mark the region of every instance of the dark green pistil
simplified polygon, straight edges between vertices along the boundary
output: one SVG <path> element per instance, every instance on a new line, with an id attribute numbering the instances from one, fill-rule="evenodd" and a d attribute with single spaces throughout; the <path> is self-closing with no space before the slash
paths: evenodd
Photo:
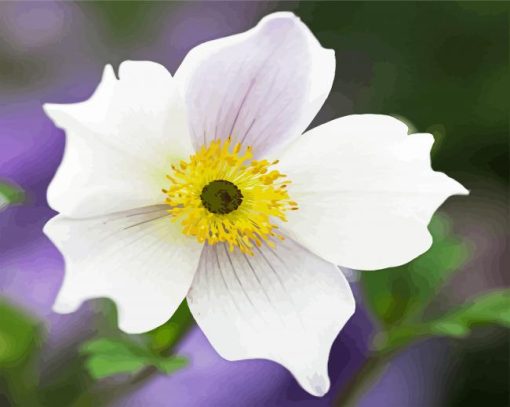
<path id="1" fill-rule="evenodd" d="M 217 214 L 227 214 L 237 209 L 242 202 L 243 196 L 241 192 L 234 183 L 224 180 L 215 180 L 206 185 L 203 189 L 200 196 L 202 202 L 205 208 L 211 212 Z"/>

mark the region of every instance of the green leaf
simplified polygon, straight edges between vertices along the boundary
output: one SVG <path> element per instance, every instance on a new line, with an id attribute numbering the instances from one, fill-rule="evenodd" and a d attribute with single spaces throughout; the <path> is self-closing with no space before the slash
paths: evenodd
<path id="1" fill-rule="evenodd" d="M 1 299 L 0 301 L 0 393 L 5 394 L 9 400 L 16 400 L 16 405 L 35 406 L 39 405 L 37 392 L 39 380 L 36 368 L 36 356 L 42 342 L 42 324 L 38 321 L 23 311 Z"/>
<path id="2" fill-rule="evenodd" d="M 433 336 L 459 337 L 464 337 L 470 333 L 473 327 L 481 325 L 494 324 L 510 328 L 510 290 L 501 290 L 478 296 L 465 304 L 436 319 L 422 323 L 399 326 L 392 329 L 376 338 L 376 343 L 379 342 L 379 348 L 386 350 L 393 349 L 404 346 L 417 339 Z"/>
<path id="3" fill-rule="evenodd" d="M 131 357 L 124 355 L 108 355 L 102 354 L 100 355 L 94 355 L 87 359 L 85 366 L 93 378 L 100 379 L 118 374 L 124 374 L 135 373 L 139 371 L 147 365 L 146 361 L 142 359 L 131 358 Z"/>
<path id="4" fill-rule="evenodd" d="M 445 280 L 463 264 L 468 257 L 468 247 L 451 234 L 449 220 L 445 215 L 435 215 L 429 227 L 434 240 L 432 247 L 424 254 L 408 264 L 398 267 L 371 272 L 361 273 L 361 283 L 366 303 L 384 327 L 389 327 L 417 319 L 436 294 Z"/>
<path id="5" fill-rule="evenodd" d="M 184 300 L 169 320 L 164 324 L 151 331 L 146 334 L 151 343 L 150 345 L 152 350 L 156 353 L 160 354 L 172 348 L 182 337 L 189 329 L 194 322 L 194 320 L 186 301 Z"/>
<path id="6" fill-rule="evenodd" d="M 5 182 L 0 182 L 0 210 L 6 206 L 23 202 L 25 198 L 25 194 L 23 190 L 19 187 L 13 184 Z"/>
<path id="7" fill-rule="evenodd" d="M 82 352 L 88 356 L 85 363 L 89 372 L 94 378 L 99 379 L 117 374 L 134 374 L 146 367 L 152 366 L 165 373 L 169 374 L 185 366 L 186 360 L 181 357 L 166 357 L 154 353 L 143 344 L 139 344 L 128 338 L 119 338 L 115 339 L 103 338 L 99 338 L 85 343 L 82 347 Z"/>
<path id="8" fill-rule="evenodd" d="M 99 379 L 118 374 L 135 374 L 145 368 L 151 366 L 164 373 L 169 374 L 185 366 L 187 362 L 185 358 L 174 356 L 168 356 L 172 349 L 189 329 L 193 323 L 193 318 L 186 302 L 183 301 L 173 315 L 166 323 L 155 329 L 142 335 L 135 335 L 129 336 L 121 333 L 117 330 L 113 332 L 106 330 L 106 336 L 86 342 L 81 347 L 81 351 L 86 357 L 85 366 L 92 377 Z M 108 313 L 113 317 L 113 321 L 107 321 L 107 327 L 111 324 L 115 325 L 115 313 Z"/>
<path id="9" fill-rule="evenodd" d="M 464 336 L 468 334 L 473 326 L 484 324 L 496 324 L 510 328 L 510 290 L 501 290 L 482 295 L 473 299 L 470 303 L 466 304 L 438 319 L 427 323 L 430 331 L 437 335 L 456 336 Z"/>
<path id="10" fill-rule="evenodd" d="M 144 349 L 133 341 L 126 339 L 99 338 L 89 341 L 84 344 L 81 349 L 83 353 L 92 354 L 120 354 L 127 355 L 138 354 L 143 355 L 147 354 L 147 350 Z"/>
<path id="11" fill-rule="evenodd" d="M 38 322 L 20 310 L 4 301 L 0 299 L 0 368 L 7 368 L 20 365 L 24 361 L 30 357 L 41 340 L 41 335 L 40 326 Z"/>
<path id="12" fill-rule="evenodd" d="M 158 359 L 157 368 L 161 371 L 167 374 L 170 374 L 188 365 L 188 360 L 183 357 L 175 356 L 173 357 L 169 357 Z"/>

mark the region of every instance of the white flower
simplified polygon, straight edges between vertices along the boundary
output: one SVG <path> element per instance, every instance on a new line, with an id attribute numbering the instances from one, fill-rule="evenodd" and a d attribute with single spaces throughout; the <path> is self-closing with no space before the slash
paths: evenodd
<path id="1" fill-rule="evenodd" d="M 357 269 L 377 269 L 404 264 L 429 249 L 432 241 L 427 226 L 434 211 L 451 195 L 468 193 L 458 182 L 431 169 L 429 154 L 433 139 L 430 134 L 408 135 L 405 123 L 384 115 L 354 115 L 331 121 L 302 135 L 330 92 L 335 70 L 334 51 L 323 49 L 307 27 L 291 13 L 275 13 L 245 33 L 205 43 L 191 51 L 173 77 L 159 63 L 130 61 L 120 64 L 118 80 L 111 66 L 106 67 L 99 87 L 88 101 L 67 105 L 45 105 L 46 113 L 68 134 L 64 159 L 48 190 L 49 205 L 61 214 L 49 221 L 44 230 L 65 256 L 67 271 L 54 308 L 61 313 L 73 312 L 87 298 L 111 297 L 118 306 L 120 328 L 129 333 L 145 332 L 165 322 L 186 296 L 195 319 L 216 350 L 226 359 L 266 358 L 288 367 L 304 389 L 320 397 L 329 389 L 327 365 L 331 343 L 354 311 L 354 301 L 347 281 L 336 265 Z"/>

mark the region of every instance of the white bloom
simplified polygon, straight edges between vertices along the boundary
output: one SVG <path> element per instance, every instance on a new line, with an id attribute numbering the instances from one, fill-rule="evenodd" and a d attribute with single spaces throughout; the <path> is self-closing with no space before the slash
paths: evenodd
<path id="1" fill-rule="evenodd" d="M 429 249 L 432 239 L 426 227 L 434 211 L 451 195 L 468 193 L 458 182 L 431 169 L 429 154 L 433 139 L 430 134 L 407 135 L 407 126 L 395 118 L 379 115 L 354 115 L 331 121 L 302 135 L 331 90 L 335 67 L 334 51 L 323 49 L 307 27 L 291 13 L 277 13 L 263 19 L 256 27 L 245 33 L 205 43 L 191 51 L 173 77 L 159 63 L 130 61 L 120 64 L 118 80 L 111 66 L 106 66 L 100 86 L 88 101 L 69 105 L 45 105 L 46 113 L 68 134 L 64 159 L 48 191 L 49 204 L 60 214 L 48 222 L 44 230 L 65 256 L 67 272 L 54 308 L 59 312 L 73 312 L 87 298 L 111 297 L 118 305 L 120 329 L 133 333 L 148 331 L 167 321 L 185 296 L 195 319 L 217 351 L 227 359 L 266 358 L 286 366 L 307 391 L 320 397 L 329 389 L 327 365 L 331 343 L 354 311 L 354 301 L 347 281 L 336 265 L 357 269 L 377 269 L 404 264 Z"/>

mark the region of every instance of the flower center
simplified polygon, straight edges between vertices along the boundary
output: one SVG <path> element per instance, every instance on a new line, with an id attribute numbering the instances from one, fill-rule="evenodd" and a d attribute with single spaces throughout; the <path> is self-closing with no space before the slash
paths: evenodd
<path id="1" fill-rule="evenodd" d="M 200 197 L 203 205 L 209 212 L 217 214 L 227 214 L 237 209 L 242 202 L 243 196 L 241 192 L 236 185 L 229 181 L 223 180 L 215 180 L 206 185 L 202 190 Z"/>
<path id="2" fill-rule="evenodd" d="M 224 141 L 216 140 L 200 149 L 186 161 L 182 161 L 177 165 L 172 165 L 172 173 L 167 176 L 171 183 L 169 188 L 162 191 L 167 195 L 166 202 L 170 207 L 169 213 L 173 215 L 172 220 L 182 223 L 184 234 L 195 237 L 199 242 L 211 245 L 226 242 L 232 252 L 236 247 L 243 253 L 252 255 L 255 245 L 260 246 L 263 241 L 274 248 L 276 238 L 283 239 L 276 231 L 277 227 L 274 223 L 274 217 L 286 222 L 285 211 L 298 209 L 296 203 L 290 199 L 287 188 L 290 182 L 287 177 L 271 167 L 279 161 L 254 160 L 251 146 L 243 149 L 239 143 L 231 147 L 231 138 Z"/>

